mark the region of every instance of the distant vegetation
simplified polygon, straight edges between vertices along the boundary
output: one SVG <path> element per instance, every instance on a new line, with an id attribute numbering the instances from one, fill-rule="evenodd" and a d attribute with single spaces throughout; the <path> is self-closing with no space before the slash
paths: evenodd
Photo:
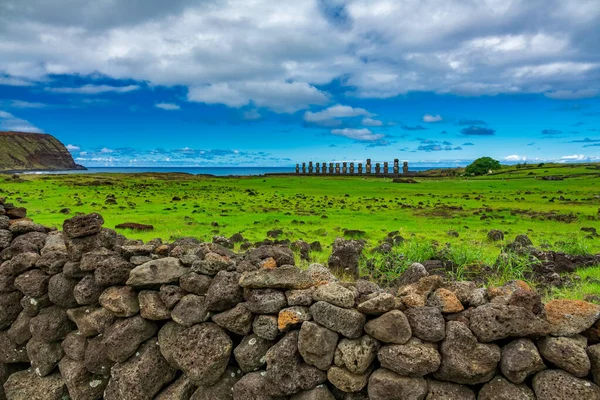
<path id="1" fill-rule="evenodd" d="M 501 169 L 501 165 L 500 162 L 490 157 L 482 157 L 477 159 L 472 163 L 466 167 L 465 172 L 468 174 L 479 175 L 483 175 L 489 173 L 489 171 L 495 171 Z"/>

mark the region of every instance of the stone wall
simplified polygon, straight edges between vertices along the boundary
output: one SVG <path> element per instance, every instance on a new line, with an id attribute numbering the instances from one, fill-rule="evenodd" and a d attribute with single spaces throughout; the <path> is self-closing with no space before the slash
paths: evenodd
<path id="1" fill-rule="evenodd" d="M 294 253 L 285 246 L 262 246 L 238 255 L 222 245 L 186 238 L 167 245 L 158 239 L 145 243 L 128 239 L 103 226 L 103 217 L 93 214 L 66 219 L 62 231 L 52 231 L 24 218 L 21 213 L 0 207 L 0 226 L 0 388 L 0 399 L 18 400 L 171 399 L 299 400 L 362 399 L 380 400 L 409 399 L 600 399 L 600 306 L 580 301 L 554 300 L 546 304 L 524 282 L 516 281 L 497 288 L 479 288 L 472 282 L 448 282 L 415 264 L 399 277 L 397 287 L 385 289 L 360 278 L 353 283 L 339 282 L 329 269 L 316 263 L 304 270 L 294 266 Z M 340 242 L 340 253 L 331 258 L 338 272 L 351 257 Z"/>

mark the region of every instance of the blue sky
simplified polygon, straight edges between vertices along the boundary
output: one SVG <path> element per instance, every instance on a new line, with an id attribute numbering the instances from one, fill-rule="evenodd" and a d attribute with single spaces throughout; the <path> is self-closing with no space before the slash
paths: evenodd
<path id="1" fill-rule="evenodd" d="M 65 143 L 78 161 L 87 166 L 231 166 L 235 165 L 284 166 L 310 160 L 322 162 L 403 159 L 412 163 L 459 165 L 485 154 L 507 162 L 600 160 L 600 5 L 599 1 L 521 0 L 452 1 L 332 0 L 285 2 L 263 0 L 245 1 L 133 0 L 129 1 L 5 0 L 0 5 L 0 129 L 51 133 Z"/>

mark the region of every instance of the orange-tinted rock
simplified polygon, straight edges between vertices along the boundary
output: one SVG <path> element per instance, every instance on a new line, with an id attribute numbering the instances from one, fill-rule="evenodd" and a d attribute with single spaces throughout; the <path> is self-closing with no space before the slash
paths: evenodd
<path id="1" fill-rule="evenodd" d="M 547 319 L 551 326 L 551 334 L 557 336 L 568 336 L 580 333 L 590 328 L 600 317 L 600 306 L 598 305 L 582 301 L 574 300 L 559 299 L 548 302 L 545 307 Z"/>

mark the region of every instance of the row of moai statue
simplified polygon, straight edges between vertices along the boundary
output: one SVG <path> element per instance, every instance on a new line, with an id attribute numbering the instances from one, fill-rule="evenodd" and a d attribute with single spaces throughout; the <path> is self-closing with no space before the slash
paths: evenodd
<path id="1" fill-rule="evenodd" d="M 302 163 L 300 168 L 300 164 L 296 164 L 296 174 L 310 174 L 355 174 L 355 162 L 350 162 L 334 163 L 330 162 L 328 166 L 326 162 L 313 164 L 312 161 L 308 163 L 308 169 L 306 163 Z M 388 162 L 383 162 L 383 171 L 382 168 L 381 163 L 375 163 L 375 167 L 373 172 L 371 159 L 367 159 L 365 166 L 365 174 L 389 174 L 389 167 Z M 393 165 L 393 174 L 397 175 L 400 173 L 399 160 L 395 158 Z M 408 162 L 403 162 L 402 173 L 404 174 L 408 173 Z M 357 174 L 363 174 L 363 164 L 358 162 Z"/>

